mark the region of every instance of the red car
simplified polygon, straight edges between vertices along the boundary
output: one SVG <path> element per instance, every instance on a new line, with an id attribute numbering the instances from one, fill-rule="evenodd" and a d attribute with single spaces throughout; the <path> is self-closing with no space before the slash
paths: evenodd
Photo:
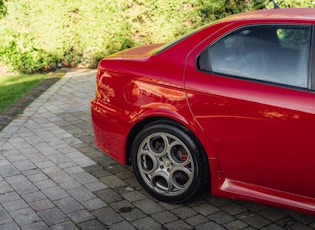
<path id="1" fill-rule="evenodd" d="M 121 163 L 131 165 L 138 180 L 145 190 L 154 197 L 166 202 L 178 203 L 186 201 L 203 190 L 210 186 L 212 195 L 260 202 L 300 211 L 314 215 L 315 211 L 315 126 L 315 9 L 277 9 L 249 12 L 228 17 L 201 28 L 169 44 L 158 44 L 135 48 L 112 55 L 100 61 L 96 78 L 96 97 L 91 103 L 92 119 L 95 136 L 95 143 L 103 150 Z"/>

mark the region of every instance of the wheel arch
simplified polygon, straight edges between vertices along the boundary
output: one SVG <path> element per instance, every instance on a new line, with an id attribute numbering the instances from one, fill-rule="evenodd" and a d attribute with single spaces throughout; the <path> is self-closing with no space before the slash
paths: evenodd
<path id="1" fill-rule="evenodd" d="M 198 147 L 203 154 L 205 162 L 207 162 L 207 168 L 210 173 L 208 156 L 206 150 L 201 142 L 198 138 L 196 134 L 184 124 L 174 119 L 168 117 L 162 116 L 152 116 L 141 120 L 134 125 L 130 131 L 127 139 L 126 150 L 126 161 L 127 165 L 131 164 L 130 160 L 131 156 L 131 147 L 133 142 L 140 131 L 145 127 L 151 124 L 158 122 L 162 122 L 166 124 L 172 125 L 180 129 L 189 135 L 198 146 Z"/>
<path id="2" fill-rule="evenodd" d="M 155 115 L 153 116 L 149 116 L 137 121 L 130 130 L 127 138 L 126 145 L 126 152 L 125 150 L 126 158 L 126 164 L 130 166 L 130 158 L 131 146 L 135 138 L 140 131 L 146 126 L 153 123 L 160 121 L 164 121 L 169 124 L 175 126 L 188 133 L 198 145 L 204 153 L 208 159 L 206 160 L 208 161 L 212 159 L 216 158 L 211 144 L 206 137 L 200 135 L 200 132 L 202 132 L 202 130 L 197 122 L 182 121 L 173 117 L 160 115 Z M 197 135 L 198 131 L 199 135 Z"/>

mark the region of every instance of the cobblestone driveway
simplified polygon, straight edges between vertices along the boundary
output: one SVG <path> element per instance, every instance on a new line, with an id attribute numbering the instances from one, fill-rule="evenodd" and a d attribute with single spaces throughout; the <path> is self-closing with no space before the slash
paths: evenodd
<path id="1" fill-rule="evenodd" d="M 214 197 L 204 195 L 197 199 L 184 205 L 171 205 L 154 200 L 144 192 L 137 182 L 130 167 L 124 167 L 102 153 L 94 146 L 90 118 L 90 108 L 89 101 L 94 97 L 95 79 L 95 70 L 76 70 L 69 73 L 55 84 L 30 105 L 25 111 L 0 132 L 0 229 L 68 229 L 212 229 L 315 229 L 315 217 L 259 204 Z"/>

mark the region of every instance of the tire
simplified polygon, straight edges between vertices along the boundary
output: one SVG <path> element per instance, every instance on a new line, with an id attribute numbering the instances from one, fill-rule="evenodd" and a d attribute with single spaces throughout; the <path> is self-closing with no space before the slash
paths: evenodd
<path id="1" fill-rule="evenodd" d="M 201 150 L 193 139 L 191 135 L 179 128 L 178 123 L 168 123 L 159 121 L 147 126 L 137 135 L 133 143 L 131 151 L 131 163 L 137 179 L 144 189 L 151 195 L 159 200 L 170 203 L 181 203 L 190 199 L 202 189 L 204 184 L 207 177 L 208 171 L 206 154 Z"/>

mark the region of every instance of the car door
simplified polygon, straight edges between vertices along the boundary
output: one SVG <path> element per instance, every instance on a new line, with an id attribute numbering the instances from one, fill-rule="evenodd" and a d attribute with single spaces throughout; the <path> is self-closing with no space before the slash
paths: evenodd
<path id="1" fill-rule="evenodd" d="M 187 92 L 188 102 L 196 120 L 203 129 L 212 145 L 224 177 L 229 179 L 276 190 L 310 197 L 314 197 L 315 189 L 314 177 L 315 173 L 315 153 L 313 145 L 315 134 L 315 96 L 311 86 L 310 67 L 312 27 L 305 25 L 260 25 L 256 26 L 245 26 L 224 36 L 211 44 L 205 45 L 200 55 L 200 47 L 191 52 L 186 65 L 185 84 Z"/>

